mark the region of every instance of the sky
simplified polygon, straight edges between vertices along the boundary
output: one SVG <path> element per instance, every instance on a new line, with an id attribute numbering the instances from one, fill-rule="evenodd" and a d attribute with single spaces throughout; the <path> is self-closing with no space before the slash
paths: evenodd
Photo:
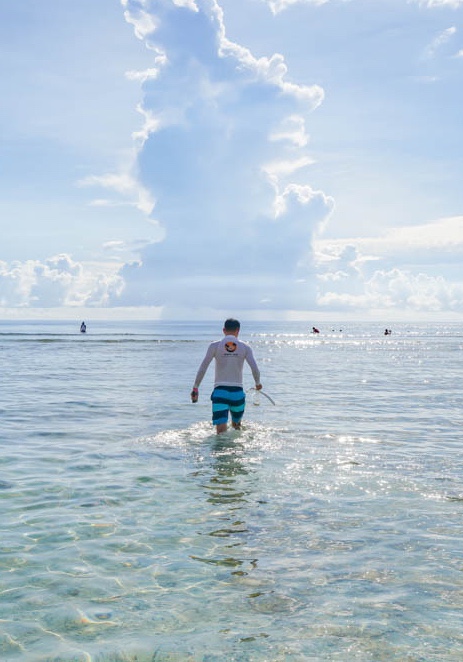
<path id="1" fill-rule="evenodd" d="M 97 0 L 26 0 L 3 4 L 0 34 L 0 313 L 3 317 L 216 319 L 231 315 L 249 319 L 360 319 L 364 320 L 463 319 L 463 0 Z"/>

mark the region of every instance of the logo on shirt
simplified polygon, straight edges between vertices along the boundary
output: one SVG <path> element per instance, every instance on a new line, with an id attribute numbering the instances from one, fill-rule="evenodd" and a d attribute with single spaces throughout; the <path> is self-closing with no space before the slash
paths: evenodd
<path id="1" fill-rule="evenodd" d="M 236 351 L 237 347 L 237 345 L 236 343 L 232 341 L 229 341 L 225 343 L 225 348 L 228 353 L 232 353 Z"/>

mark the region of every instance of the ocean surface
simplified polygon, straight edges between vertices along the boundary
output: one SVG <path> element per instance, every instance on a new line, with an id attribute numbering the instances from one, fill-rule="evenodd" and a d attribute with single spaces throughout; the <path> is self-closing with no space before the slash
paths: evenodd
<path id="1" fill-rule="evenodd" d="M 69 322 L 0 322 L 0 660 L 9 662 L 338 661 L 462 662 L 463 650 L 463 327 L 455 324 L 395 324 L 389 337 L 379 323 L 323 323 L 317 336 L 306 323 L 242 323 L 241 338 L 251 344 L 261 369 L 263 389 L 276 403 L 249 391 L 243 431 L 216 436 L 210 422 L 211 365 L 194 406 L 188 399 L 195 373 L 210 341 L 221 337 L 221 323 L 87 322 L 87 334 L 79 334 L 80 320 Z M 245 367 L 245 389 L 253 386 L 250 370 Z"/>

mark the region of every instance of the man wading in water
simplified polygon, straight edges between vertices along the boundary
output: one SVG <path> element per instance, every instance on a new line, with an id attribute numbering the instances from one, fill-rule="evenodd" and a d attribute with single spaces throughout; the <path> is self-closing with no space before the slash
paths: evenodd
<path id="1" fill-rule="evenodd" d="M 225 321 L 223 330 L 224 336 L 221 340 L 211 343 L 197 373 L 191 395 L 191 399 L 193 403 L 198 401 L 199 394 L 198 389 L 211 361 L 215 358 L 215 370 L 214 389 L 211 395 L 212 407 L 212 422 L 216 427 L 217 434 L 227 431 L 228 417 L 230 411 L 233 429 L 240 429 L 245 407 L 245 394 L 243 388 L 243 370 L 244 360 L 250 366 L 255 383 L 256 390 L 261 390 L 260 373 L 251 349 L 247 344 L 239 340 L 240 321 L 230 318 Z"/>

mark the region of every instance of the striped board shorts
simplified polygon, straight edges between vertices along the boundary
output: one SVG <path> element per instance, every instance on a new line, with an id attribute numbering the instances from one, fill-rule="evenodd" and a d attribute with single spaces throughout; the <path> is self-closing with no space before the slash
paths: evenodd
<path id="1" fill-rule="evenodd" d="M 212 421 L 214 425 L 224 424 L 228 422 L 228 417 L 230 411 L 233 423 L 238 423 L 241 421 L 245 407 L 245 394 L 242 387 L 232 386 L 216 386 L 211 394 L 212 408 Z"/>

